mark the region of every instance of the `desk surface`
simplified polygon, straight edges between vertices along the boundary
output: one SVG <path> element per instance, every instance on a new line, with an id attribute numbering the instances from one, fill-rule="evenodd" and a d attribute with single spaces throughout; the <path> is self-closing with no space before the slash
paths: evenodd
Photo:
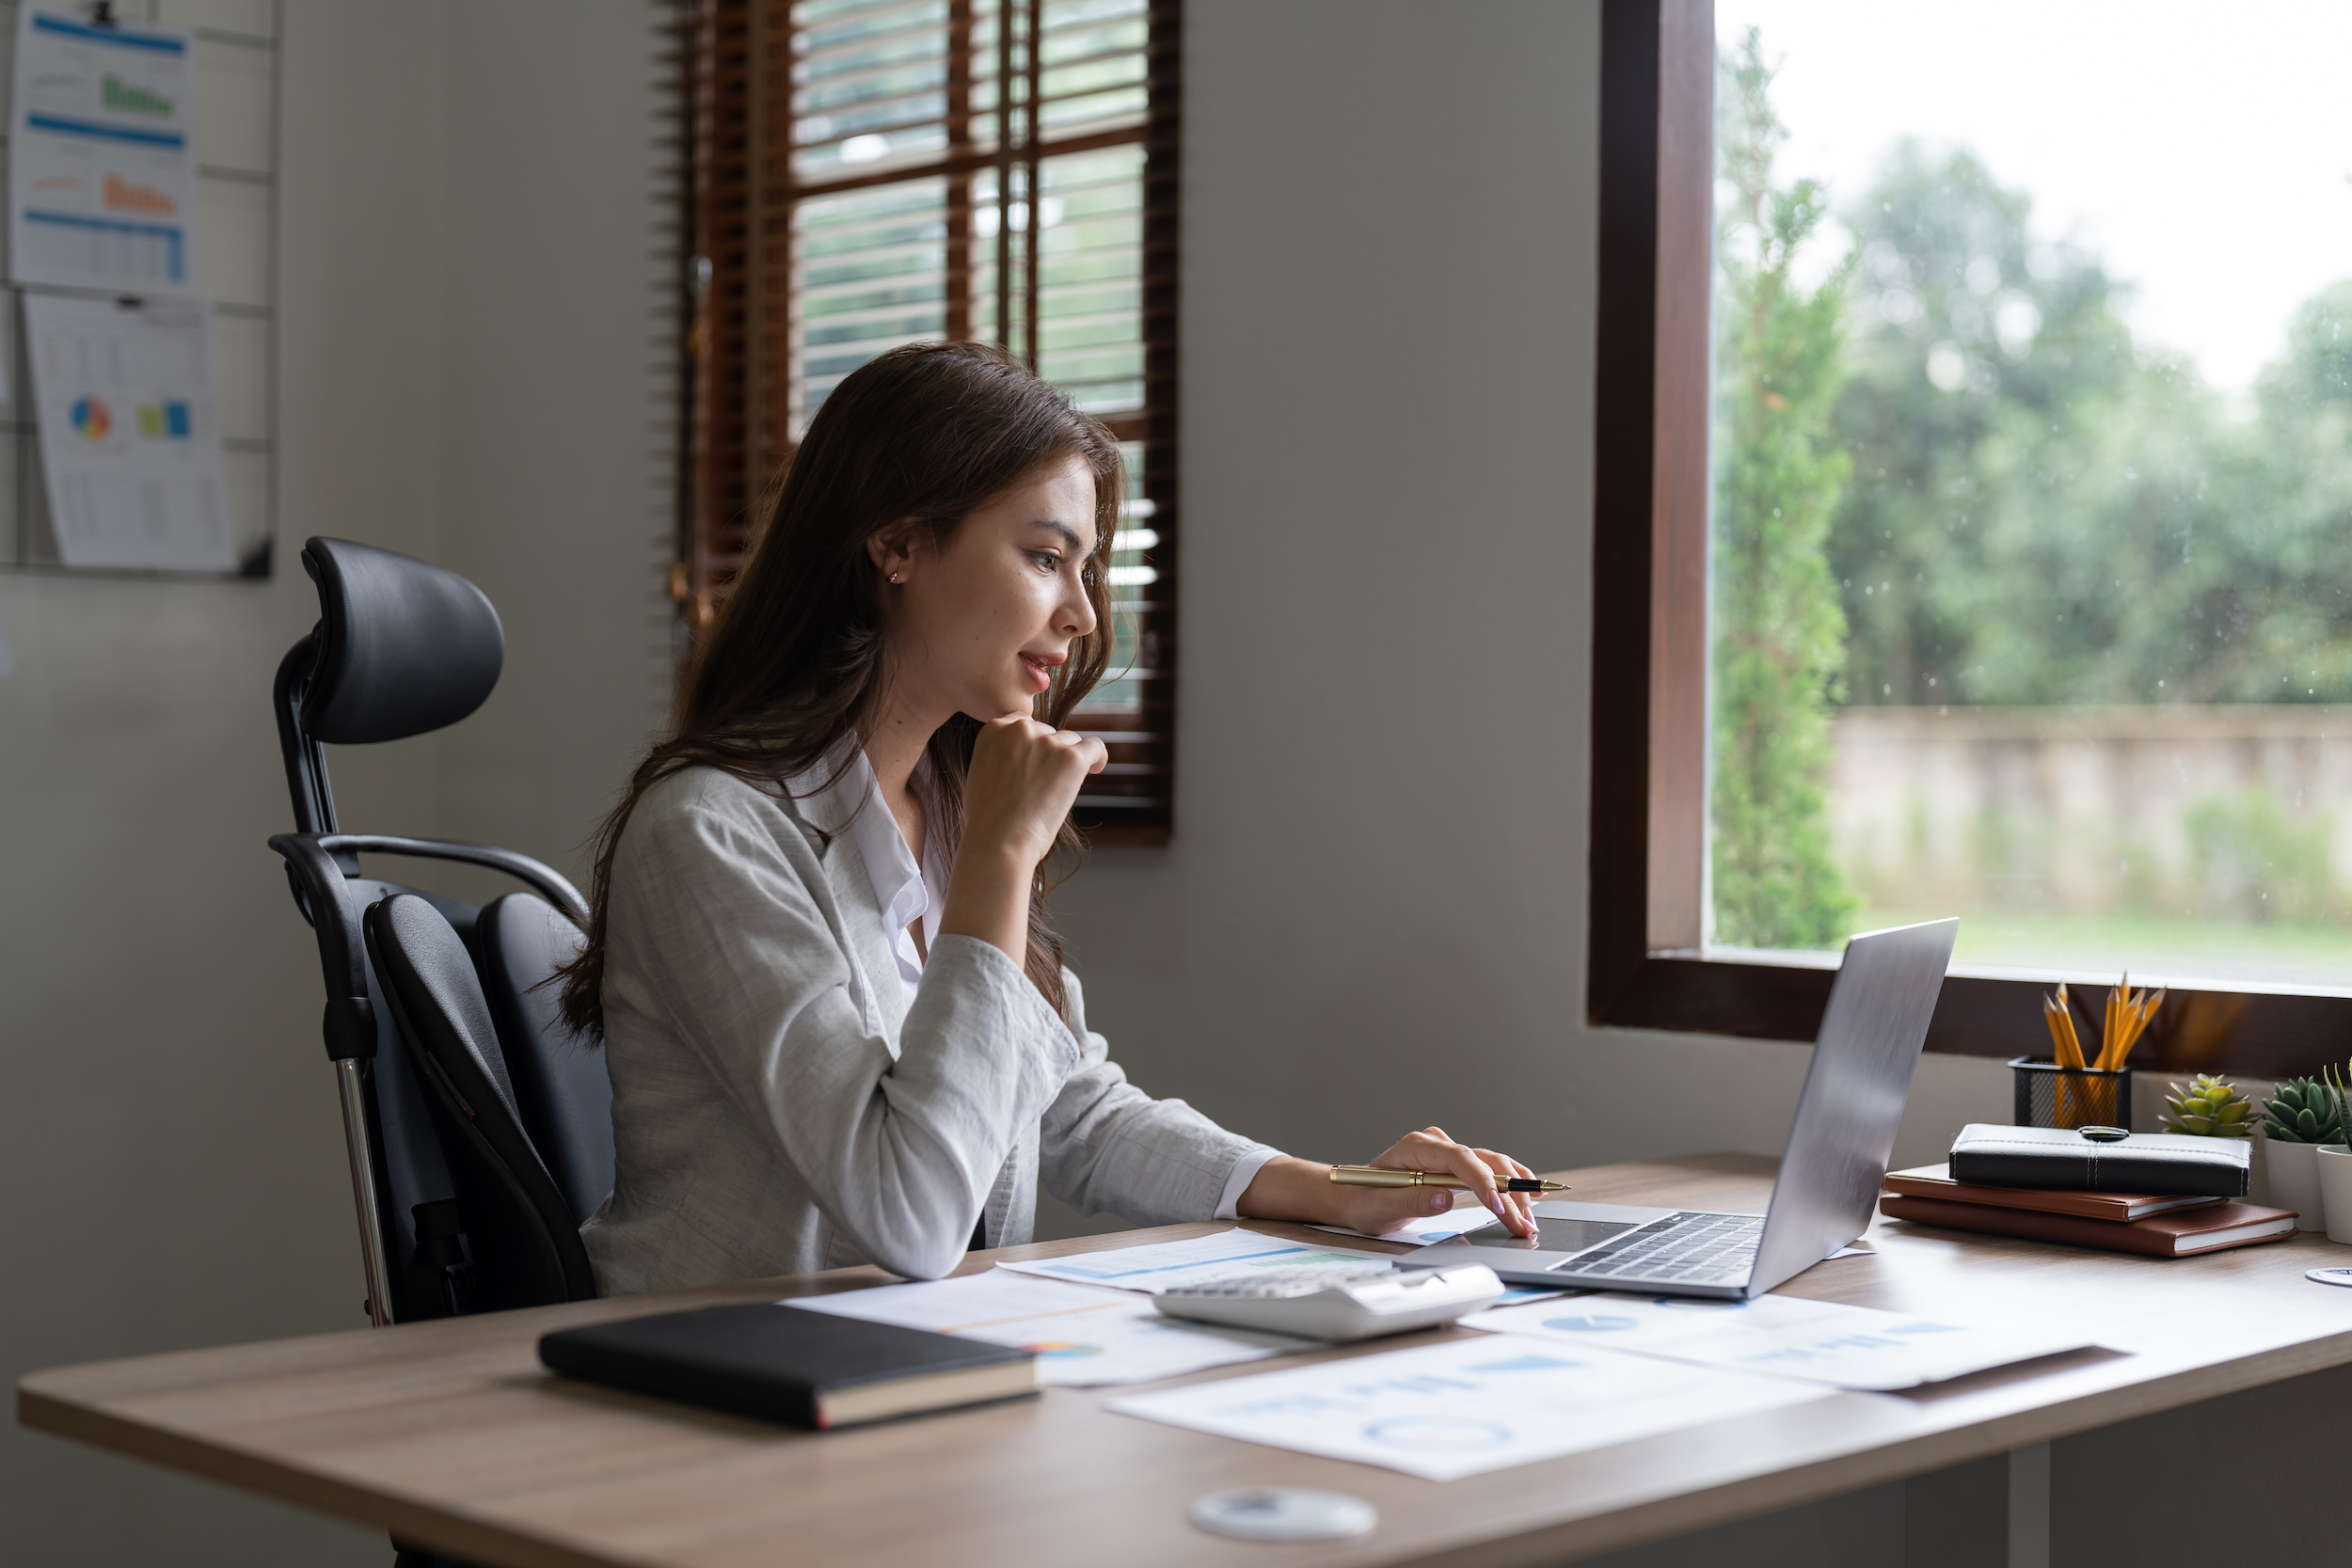
<path id="1" fill-rule="evenodd" d="M 1494 1565 L 1556 1562 L 1838 1494 L 2352 1360 L 2352 1292 L 2306 1282 L 2303 1270 L 2347 1257 L 2317 1237 L 2164 1262 L 1878 1221 L 1865 1255 L 1822 1263 L 1784 1288 L 1787 1293 L 1986 1322 L 2056 1314 L 2096 1330 L 2104 1346 L 1903 1394 L 1847 1394 L 1736 1421 L 1442 1484 L 1102 1412 L 1108 1390 L 1046 1389 L 1042 1399 L 818 1436 L 551 1379 L 535 1362 L 535 1339 L 549 1328 L 683 1307 L 852 1289 L 890 1278 L 872 1269 L 149 1357 L 35 1373 L 19 1385 L 24 1424 L 376 1526 L 486 1564 L 719 1567 L 792 1561 L 929 1568 L 942 1560 L 1030 1568 L 1278 1563 Z M 1220 1540 L 1188 1527 L 1184 1509 L 1200 1493 L 1241 1484 L 1300 1484 L 1351 1492 L 1379 1507 L 1378 1528 L 1350 1542 L 1279 1547 Z M 1770 1161 L 1721 1155 L 1568 1171 L 1579 1198 L 1756 1211 L 1769 1194 Z M 969 1266 L 1202 1233 L 1203 1224 L 977 1254 Z M 1366 1354 L 1469 1332 L 1443 1330 L 1323 1354 Z M 1287 1363 L 1259 1363 L 1199 1375 L 1245 1375 Z M 1252 1223 L 1267 1232 L 1323 1239 L 1299 1227 Z"/>

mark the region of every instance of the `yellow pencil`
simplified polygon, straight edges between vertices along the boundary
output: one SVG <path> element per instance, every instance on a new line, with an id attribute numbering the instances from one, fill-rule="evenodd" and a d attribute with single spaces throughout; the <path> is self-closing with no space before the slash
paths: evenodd
<path id="1" fill-rule="evenodd" d="M 2061 986 L 2058 997 L 2044 997 L 2045 1021 L 2054 1041 L 2054 1059 L 2060 1067 L 2080 1068 L 2083 1064 L 2081 1049 L 2074 1028 L 2070 1010 L 2064 1002 L 2064 987 Z"/>
<path id="2" fill-rule="evenodd" d="M 2115 1055 L 2115 1042 L 2124 1035 L 2124 1016 L 2131 1011 L 2131 971 L 2125 969 L 2124 983 L 2107 992 L 2107 1020 L 2098 1038 L 2098 1065 L 2105 1069 L 2110 1055 Z"/>

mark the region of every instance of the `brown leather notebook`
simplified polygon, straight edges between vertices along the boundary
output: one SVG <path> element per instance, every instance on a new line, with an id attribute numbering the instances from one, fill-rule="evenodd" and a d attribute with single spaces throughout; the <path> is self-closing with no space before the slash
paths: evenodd
<path id="1" fill-rule="evenodd" d="M 2126 1223 L 2066 1214 L 1921 1197 L 1889 1196 L 1881 1200 L 1880 1211 L 1886 1216 L 1931 1226 L 2167 1258 L 2179 1257 L 2281 1239 L 2295 1234 L 2295 1213 L 2228 1199 L 2209 1207 L 2154 1215 Z"/>
<path id="2" fill-rule="evenodd" d="M 2119 1223 L 2141 1219 L 2151 1214 L 2211 1206 L 2224 1200 L 2212 1196 L 2143 1195 L 1994 1186 L 1956 1181 L 1948 1178 L 1948 1165 L 1939 1164 L 1888 1173 L 1883 1186 L 1897 1195 L 2074 1215 Z"/>

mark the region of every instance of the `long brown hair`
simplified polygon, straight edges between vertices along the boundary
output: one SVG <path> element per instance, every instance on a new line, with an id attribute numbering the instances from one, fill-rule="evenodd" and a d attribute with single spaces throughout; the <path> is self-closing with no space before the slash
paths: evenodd
<path id="1" fill-rule="evenodd" d="M 769 787 L 814 766 L 878 714 L 887 678 L 882 576 L 866 548 L 869 536 L 892 524 L 914 518 L 941 546 L 964 517 L 1053 462 L 1080 455 L 1094 472 L 1096 544 L 1085 578 L 1097 629 L 1075 641 L 1037 705 L 1037 717 L 1058 727 L 1101 677 L 1110 657 L 1111 615 L 1101 564 L 1109 552 L 1124 485 L 1120 453 L 1109 431 L 1000 351 L 979 343 L 913 344 L 885 353 L 851 373 L 824 400 L 789 463 L 734 590 L 705 636 L 680 692 L 671 734 L 649 751 L 596 837 L 590 921 L 583 951 L 563 970 L 563 1014 L 575 1030 L 602 1032 L 611 876 L 615 850 L 639 801 L 653 785 L 691 767 L 709 767 Z M 950 863 L 962 835 L 962 789 L 980 723 L 958 714 L 928 742 L 932 784 L 928 829 Z M 1068 1015 L 1059 939 L 1047 919 L 1044 896 L 1062 877 L 1041 868 L 1029 907 L 1025 973 L 1059 1014 Z M 1070 866 L 1083 843 L 1065 820 L 1047 866 Z"/>

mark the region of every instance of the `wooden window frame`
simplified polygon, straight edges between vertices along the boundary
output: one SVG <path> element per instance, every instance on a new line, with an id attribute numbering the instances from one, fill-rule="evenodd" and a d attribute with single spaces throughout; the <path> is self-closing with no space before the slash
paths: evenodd
<path id="1" fill-rule="evenodd" d="M 1715 37 L 1712 0 L 1604 0 L 1602 19 L 1587 1018 L 1595 1024 L 1809 1042 L 1817 1034 L 1835 972 L 1824 960 L 1792 954 L 1781 962 L 1702 950 L 1706 916 L 1709 324 Z M 2352 995 L 2270 987 L 2173 991 L 2136 1053 L 2135 1068 L 2159 1071 L 2224 1070 L 2265 1079 L 2300 1074 L 2352 1053 Z M 1945 983 L 1926 1043 L 1931 1052 L 1994 1057 L 2047 1053 L 2039 1000 L 2049 980 L 1956 972 Z"/>
<path id="2" fill-rule="evenodd" d="M 1144 407 L 1104 420 L 1119 441 L 1142 445 L 1140 485 L 1158 541 L 1146 554 L 1158 578 L 1121 612 L 1134 616 L 1136 708 L 1080 709 L 1073 723 L 1105 739 L 1111 764 L 1078 798 L 1072 818 L 1092 844 L 1166 845 L 1172 828 L 1177 644 L 1179 279 L 1183 0 L 1149 0 L 1147 104 L 1141 126 L 1057 138 L 1040 132 L 1036 100 L 1000 92 L 995 151 L 981 150 L 972 132 L 970 57 L 949 56 L 947 150 L 924 165 L 798 180 L 792 170 L 793 0 L 666 0 L 674 21 L 677 140 L 677 518 L 668 586 L 686 641 L 708 621 L 741 565 L 755 508 L 791 453 L 789 391 L 794 330 L 790 252 L 794 203 L 862 187 L 945 175 L 950 216 L 943 337 L 962 340 L 974 329 L 967 287 L 980 238 L 972 230 L 974 175 L 993 167 L 1001 204 L 1028 197 L 1043 160 L 1120 144 L 1143 147 L 1141 313 Z M 1018 324 L 1011 348 L 1035 368 L 1039 346 L 1039 267 L 1000 211 L 995 235 L 998 322 Z M 1039 78 L 1043 0 L 1006 0 L 1000 17 L 1025 11 L 1027 45 L 1020 70 L 1030 84 Z M 973 27 L 972 0 L 946 0 L 951 27 Z"/>

